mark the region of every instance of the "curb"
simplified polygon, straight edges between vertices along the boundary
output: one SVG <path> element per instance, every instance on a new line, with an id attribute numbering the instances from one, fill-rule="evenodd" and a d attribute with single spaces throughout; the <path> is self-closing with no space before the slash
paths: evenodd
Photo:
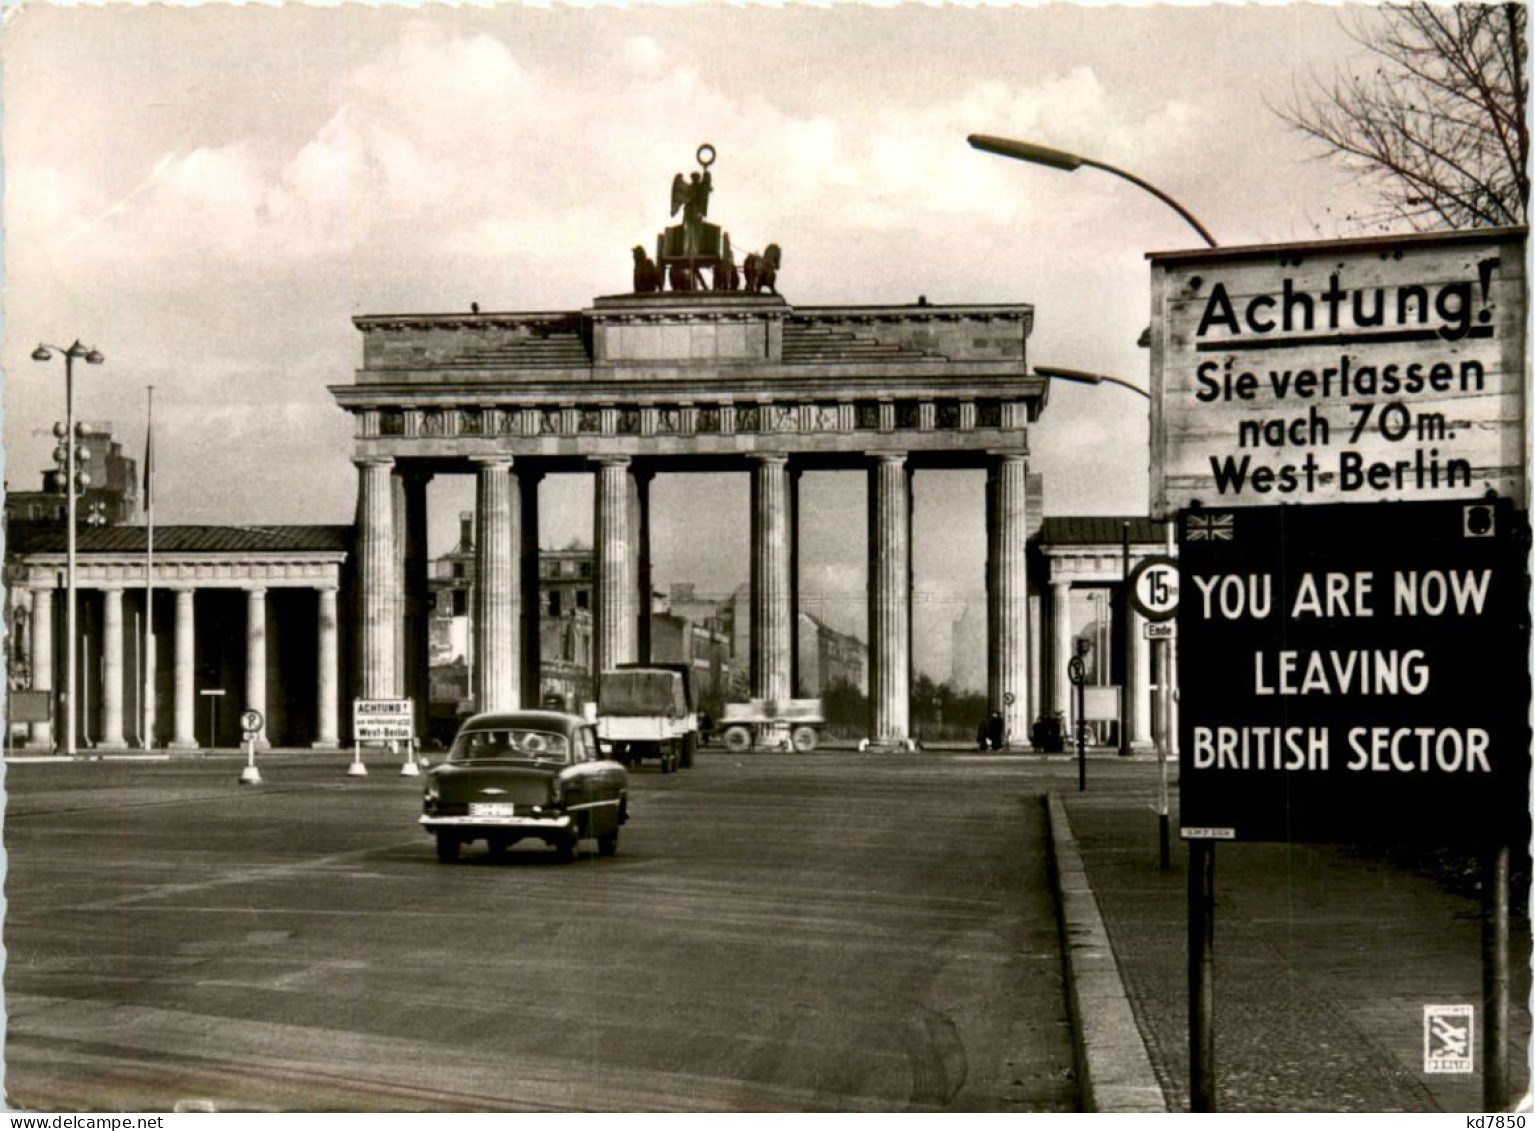
<path id="1" fill-rule="evenodd" d="M 1046 814 L 1050 840 L 1051 881 L 1056 897 L 1069 1003 L 1083 1111 L 1107 1113 L 1168 1112 L 1167 1100 L 1156 1077 L 1122 982 L 1110 942 L 1062 803 L 1054 793 L 1046 794 Z"/>

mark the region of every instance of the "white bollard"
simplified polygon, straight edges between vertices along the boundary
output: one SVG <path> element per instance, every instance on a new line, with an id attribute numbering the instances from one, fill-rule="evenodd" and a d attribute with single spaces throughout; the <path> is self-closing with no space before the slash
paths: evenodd
<path id="1" fill-rule="evenodd" d="M 239 777 L 239 784 L 261 784 L 262 779 L 255 762 L 255 745 L 254 736 L 247 736 L 247 762 Z"/>
<path id="2" fill-rule="evenodd" d="M 359 744 L 354 744 L 354 761 L 349 765 L 346 776 L 357 777 L 367 776 L 368 772 L 366 767 L 361 758 Z"/>
<path id="3" fill-rule="evenodd" d="M 406 746 L 407 757 L 402 766 L 400 772 L 400 776 L 419 776 L 420 770 L 415 757 L 414 744 L 413 740 L 408 740 Z"/>

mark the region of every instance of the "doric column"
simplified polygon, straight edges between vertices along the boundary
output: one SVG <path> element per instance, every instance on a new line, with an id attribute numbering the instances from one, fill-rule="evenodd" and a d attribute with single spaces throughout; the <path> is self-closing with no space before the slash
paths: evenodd
<path id="1" fill-rule="evenodd" d="M 540 579 L 539 485 L 544 473 L 518 468 L 517 479 L 520 496 L 521 531 L 520 536 L 520 603 L 523 627 L 521 662 L 521 702 L 530 708 L 542 705 L 541 669 Z"/>
<path id="2" fill-rule="evenodd" d="M 1022 455 L 1005 454 L 997 458 L 991 479 L 995 499 L 988 509 L 988 560 L 991 564 L 988 609 L 988 638 L 992 643 L 991 710 L 1001 712 L 1010 744 L 1021 746 L 1028 742 L 1029 726 L 1027 540 L 1027 462 Z"/>
<path id="3" fill-rule="evenodd" d="M 312 745 L 317 749 L 336 749 L 339 745 L 339 694 L 337 587 L 327 586 L 317 590 L 318 606 L 317 707 L 316 738 Z"/>
<path id="4" fill-rule="evenodd" d="M 32 690 L 48 692 L 53 704 L 54 672 L 53 644 L 54 640 L 53 607 L 53 589 L 32 589 L 31 594 L 31 652 Z M 53 741 L 51 721 L 32 722 L 27 746 L 32 749 L 51 749 Z"/>
<path id="5" fill-rule="evenodd" d="M 126 746 L 124 731 L 123 591 L 120 587 L 103 588 L 103 681 L 101 747 L 114 748 Z"/>
<path id="6" fill-rule="evenodd" d="M 874 745 L 903 746 L 909 736 L 910 632 L 909 511 L 910 503 L 904 453 L 880 453 L 871 468 L 869 492 L 870 690 Z"/>
<path id="7" fill-rule="evenodd" d="M 515 549 L 522 528 L 517 514 L 519 501 L 512 484 L 512 458 L 503 456 L 478 459 L 476 507 L 477 511 L 475 631 L 477 708 L 481 711 L 517 710 L 520 700 L 521 622 L 519 612 L 519 557 Z"/>
<path id="8" fill-rule="evenodd" d="M 267 589 L 257 586 L 247 590 L 247 622 L 246 626 L 245 709 L 259 712 L 264 720 L 256 739 L 257 749 L 266 749 L 270 744 L 266 720 L 267 706 Z"/>
<path id="9" fill-rule="evenodd" d="M 198 745 L 195 735 L 195 631 L 194 590 L 190 588 L 175 589 L 174 686 L 174 730 L 170 748 L 180 750 L 196 749 Z"/>
<path id="10" fill-rule="evenodd" d="M 791 560 L 787 460 L 784 454 L 762 454 L 754 456 L 751 499 L 752 503 L 751 636 L 755 697 L 776 700 L 792 698 Z"/>
<path id="11" fill-rule="evenodd" d="M 1029 702 L 1031 714 L 1037 716 L 1045 712 L 1047 702 L 1043 675 L 1045 668 L 1043 649 L 1043 602 L 1039 593 L 1035 591 L 1028 596 L 1029 676 Z"/>
<path id="12" fill-rule="evenodd" d="M 157 698 L 157 671 L 158 667 L 157 640 L 154 629 L 153 602 L 152 590 L 146 587 L 146 611 L 144 632 L 143 667 L 139 675 L 141 686 L 140 719 L 140 745 L 146 750 L 153 748 L 157 724 L 158 709 Z"/>
<path id="13" fill-rule="evenodd" d="M 800 557 L 799 522 L 799 495 L 802 470 L 790 466 L 788 473 L 787 527 L 789 546 L 789 577 L 788 581 L 790 637 L 790 692 L 796 696 L 812 697 L 801 684 L 800 627 L 799 576 Z"/>
<path id="14" fill-rule="evenodd" d="M 1052 711 L 1062 719 L 1064 727 L 1070 721 L 1071 686 L 1068 669 L 1073 652 L 1072 631 L 1070 607 L 1071 582 L 1062 580 L 1052 580 L 1050 630 L 1052 662 L 1051 669 Z M 1065 733 L 1069 736 L 1069 727 Z"/>
<path id="15" fill-rule="evenodd" d="M 1129 709 L 1127 729 L 1132 746 L 1146 748 L 1152 742 L 1151 645 L 1145 634 L 1146 619 L 1131 607 L 1129 611 L 1131 639 L 1128 657 L 1126 680 L 1129 691 L 1126 698 Z"/>
<path id="16" fill-rule="evenodd" d="M 353 461 L 360 470 L 357 513 L 358 635 L 357 665 L 359 698 L 370 699 L 393 698 L 399 693 L 395 663 L 396 639 L 395 620 L 397 616 L 393 506 L 391 480 L 392 458 L 366 458 Z"/>
<path id="17" fill-rule="evenodd" d="M 648 469 L 635 468 L 631 475 L 635 506 L 634 528 L 637 534 L 636 575 L 636 641 L 637 657 L 640 662 L 649 663 L 652 659 L 651 623 L 652 619 L 653 586 L 651 546 L 651 525 L 650 486 L 655 473 Z"/>
<path id="18" fill-rule="evenodd" d="M 600 457 L 595 460 L 596 476 L 594 530 L 595 552 L 593 588 L 594 600 L 593 620 L 594 686 L 599 686 L 602 672 L 637 659 L 634 608 L 635 588 L 631 571 L 632 534 L 630 528 L 628 504 L 628 457 Z"/>
<path id="19" fill-rule="evenodd" d="M 414 470 L 401 472 L 396 470 L 395 510 L 398 576 L 401 580 L 398 659 L 402 694 L 414 701 L 414 716 L 418 740 L 425 736 L 429 703 L 430 633 L 428 610 L 429 568 L 427 489 L 432 475 Z"/>

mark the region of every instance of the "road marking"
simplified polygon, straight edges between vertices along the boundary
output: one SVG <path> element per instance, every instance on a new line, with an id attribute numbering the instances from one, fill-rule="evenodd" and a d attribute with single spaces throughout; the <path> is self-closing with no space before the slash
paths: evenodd
<path id="1" fill-rule="evenodd" d="M 160 884 L 140 892 L 113 899 L 73 905 L 51 911 L 63 910 L 80 912 L 117 910 L 148 901 L 237 885 L 284 880 L 367 858 L 373 855 L 422 845 L 421 837 L 415 837 L 410 840 L 316 858 L 291 864 L 266 866 L 243 870 L 200 882 Z"/>

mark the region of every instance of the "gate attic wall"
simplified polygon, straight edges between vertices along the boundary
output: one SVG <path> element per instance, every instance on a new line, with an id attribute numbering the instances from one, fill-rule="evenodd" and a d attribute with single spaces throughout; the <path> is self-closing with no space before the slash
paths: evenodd
<path id="1" fill-rule="evenodd" d="M 793 307 L 775 295 L 676 292 L 600 298 L 582 312 L 360 316 L 364 360 L 352 383 L 331 388 L 340 406 L 352 414 L 362 522 L 358 537 L 387 545 L 410 514 L 369 502 L 388 487 L 364 469 L 388 465 L 393 477 L 472 472 L 488 457 L 508 461 L 513 491 L 529 492 L 544 473 L 574 470 L 594 475 L 599 552 L 596 577 L 595 654 L 606 664 L 646 659 L 648 603 L 638 593 L 644 568 L 627 569 L 618 555 L 648 563 L 648 495 L 635 484 L 657 471 L 748 471 L 754 476 L 753 627 L 795 623 L 798 552 L 790 491 L 765 488 L 807 469 L 856 468 L 871 476 L 871 532 L 886 553 L 910 560 L 910 490 L 890 486 L 919 467 L 983 467 L 1000 482 L 1021 483 L 1026 468 L 1027 430 L 1046 404 L 1047 383 L 1027 371 L 1025 344 L 1033 322 L 1028 305 Z M 893 746 L 908 742 L 910 635 L 910 571 L 885 571 L 870 581 L 870 605 L 895 626 L 875 641 L 874 669 L 903 675 L 881 682 L 872 708 L 872 742 Z M 1028 518 L 1021 494 L 1010 491 L 1008 505 L 988 508 L 988 614 L 1010 634 L 1026 633 L 1024 556 L 1016 551 Z M 988 647 L 993 703 L 1021 742 L 1029 719 L 1027 648 L 996 630 Z M 372 688 L 411 668 L 396 634 L 370 617 L 360 619 L 359 676 Z M 766 639 L 753 646 L 753 695 L 772 699 L 792 687 L 792 648 Z M 403 569 L 360 564 L 362 600 L 404 609 Z M 478 515 L 480 537 L 510 542 L 515 559 L 528 532 L 502 509 Z M 496 574 L 475 579 L 478 607 L 516 607 L 528 598 Z M 536 682 L 503 680 L 498 706 L 514 706 Z"/>

